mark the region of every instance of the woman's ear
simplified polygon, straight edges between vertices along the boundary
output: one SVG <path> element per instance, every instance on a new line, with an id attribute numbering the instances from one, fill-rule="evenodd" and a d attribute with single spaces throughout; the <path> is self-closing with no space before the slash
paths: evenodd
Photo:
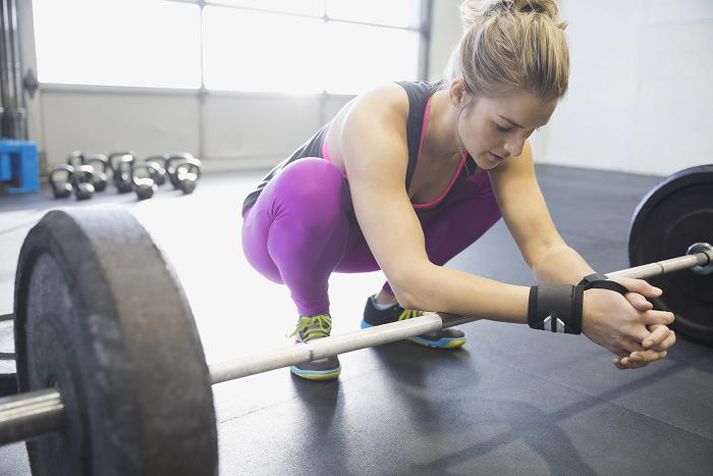
<path id="1" fill-rule="evenodd" d="M 465 107 L 468 101 L 468 94 L 465 87 L 465 84 L 462 78 L 458 78 L 453 80 L 449 88 L 449 99 L 452 105 L 458 109 Z"/>

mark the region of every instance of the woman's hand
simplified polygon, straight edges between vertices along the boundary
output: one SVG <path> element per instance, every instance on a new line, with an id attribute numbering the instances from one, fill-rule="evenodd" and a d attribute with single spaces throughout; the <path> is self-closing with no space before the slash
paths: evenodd
<path id="1" fill-rule="evenodd" d="M 642 367 L 653 361 L 664 358 L 669 347 L 675 343 L 675 334 L 666 327 L 675 319 L 672 313 L 654 310 L 645 297 L 657 297 L 661 295 L 661 290 L 652 286 L 643 280 L 628 278 L 615 278 L 614 280 L 626 287 L 630 292 L 624 296 L 608 290 L 592 289 L 585 291 L 584 296 L 582 331 L 592 341 L 608 349 L 618 357 L 613 363 L 618 368 L 622 369 Z"/>
<path id="2" fill-rule="evenodd" d="M 621 370 L 639 368 L 643 367 L 654 361 L 665 358 L 667 354 L 667 349 L 673 345 L 676 341 L 676 337 L 674 332 L 664 325 L 647 326 L 651 332 L 651 336 L 644 340 L 642 346 L 647 350 L 641 351 L 636 351 L 626 355 L 621 356 L 613 360 L 613 364 Z"/>

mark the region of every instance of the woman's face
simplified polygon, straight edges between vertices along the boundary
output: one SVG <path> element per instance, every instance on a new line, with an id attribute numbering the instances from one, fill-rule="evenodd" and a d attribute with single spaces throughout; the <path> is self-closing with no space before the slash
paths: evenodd
<path id="1" fill-rule="evenodd" d="M 498 97 L 474 97 L 465 92 L 463 107 L 458 111 L 457 134 L 462 146 L 474 159 L 478 167 L 487 170 L 495 168 L 506 159 L 519 156 L 522 152 L 525 140 L 539 127 L 545 125 L 549 120 L 557 104 L 557 99 L 546 102 L 529 92 L 517 89 Z"/>

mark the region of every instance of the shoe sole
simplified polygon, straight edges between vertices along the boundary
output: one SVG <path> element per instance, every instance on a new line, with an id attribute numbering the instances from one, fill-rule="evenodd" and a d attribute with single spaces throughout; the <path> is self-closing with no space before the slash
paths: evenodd
<path id="1" fill-rule="evenodd" d="M 408 338 L 404 339 L 421 346 L 436 349 L 457 349 L 462 347 L 468 340 L 464 338 L 442 338 L 437 341 L 431 341 L 418 336 Z M 374 327 L 376 327 L 362 320 L 361 327 L 363 329 Z"/>
<path id="2" fill-rule="evenodd" d="M 307 380 L 320 381 L 331 380 L 335 379 L 339 377 L 341 371 L 341 367 L 324 371 L 306 370 L 300 369 L 295 366 L 290 367 L 290 372 L 294 375 L 303 379 Z"/>

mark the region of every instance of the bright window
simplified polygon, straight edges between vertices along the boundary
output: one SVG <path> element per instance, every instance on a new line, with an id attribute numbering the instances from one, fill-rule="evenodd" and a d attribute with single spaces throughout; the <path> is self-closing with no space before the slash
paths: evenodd
<path id="1" fill-rule="evenodd" d="M 420 2 L 412 0 L 327 0 L 327 14 L 330 18 L 404 27 L 418 28 L 420 14 Z"/>
<path id="2" fill-rule="evenodd" d="M 33 0 L 34 25 L 39 81 L 49 83 L 174 88 L 199 88 L 201 83 L 200 58 L 200 9 L 196 4 L 156 0 Z"/>
<path id="3" fill-rule="evenodd" d="M 324 42 L 324 21 L 320 19 L 259 12 L 231 8 L 206 6 L 204 10 L 204 79 L 207 89 L 298 93 L 319 92 L 323 89 L 322 60 L 320 51 Z"/>
<path id="4" fill-rule="evenodd" d="M 208 3 L 226 5 L 268 10 L 285 13 L 290 13 L 317 16 L 323 15 L 324 11 L 324 0 L 208 0 Z"/>
<path id="5" fill-rule="evenodd" d="M 303 93 L 322 92 L 353 94 L 377 84 L 400 79 L 418 78 L 419 52 L 422 35 L 420 29 L 421 0 L 209 0 L 205 5 L 197 0 L 33 0 L 34 21 L 39 81 L 44 83 L 198 89 L 203 85 L 209 90 Z"/>
<path id="6" fill-rule="evenodd" d="M 419 33 L 412 31 L 334 22 L 328 22 L 327 27 L 327 39 L 324 50 L 324 61 L 326 69 L 324 79 L 325 89 L 331 93 L 351 94 L 384 82 L 417 78 Z"/>

